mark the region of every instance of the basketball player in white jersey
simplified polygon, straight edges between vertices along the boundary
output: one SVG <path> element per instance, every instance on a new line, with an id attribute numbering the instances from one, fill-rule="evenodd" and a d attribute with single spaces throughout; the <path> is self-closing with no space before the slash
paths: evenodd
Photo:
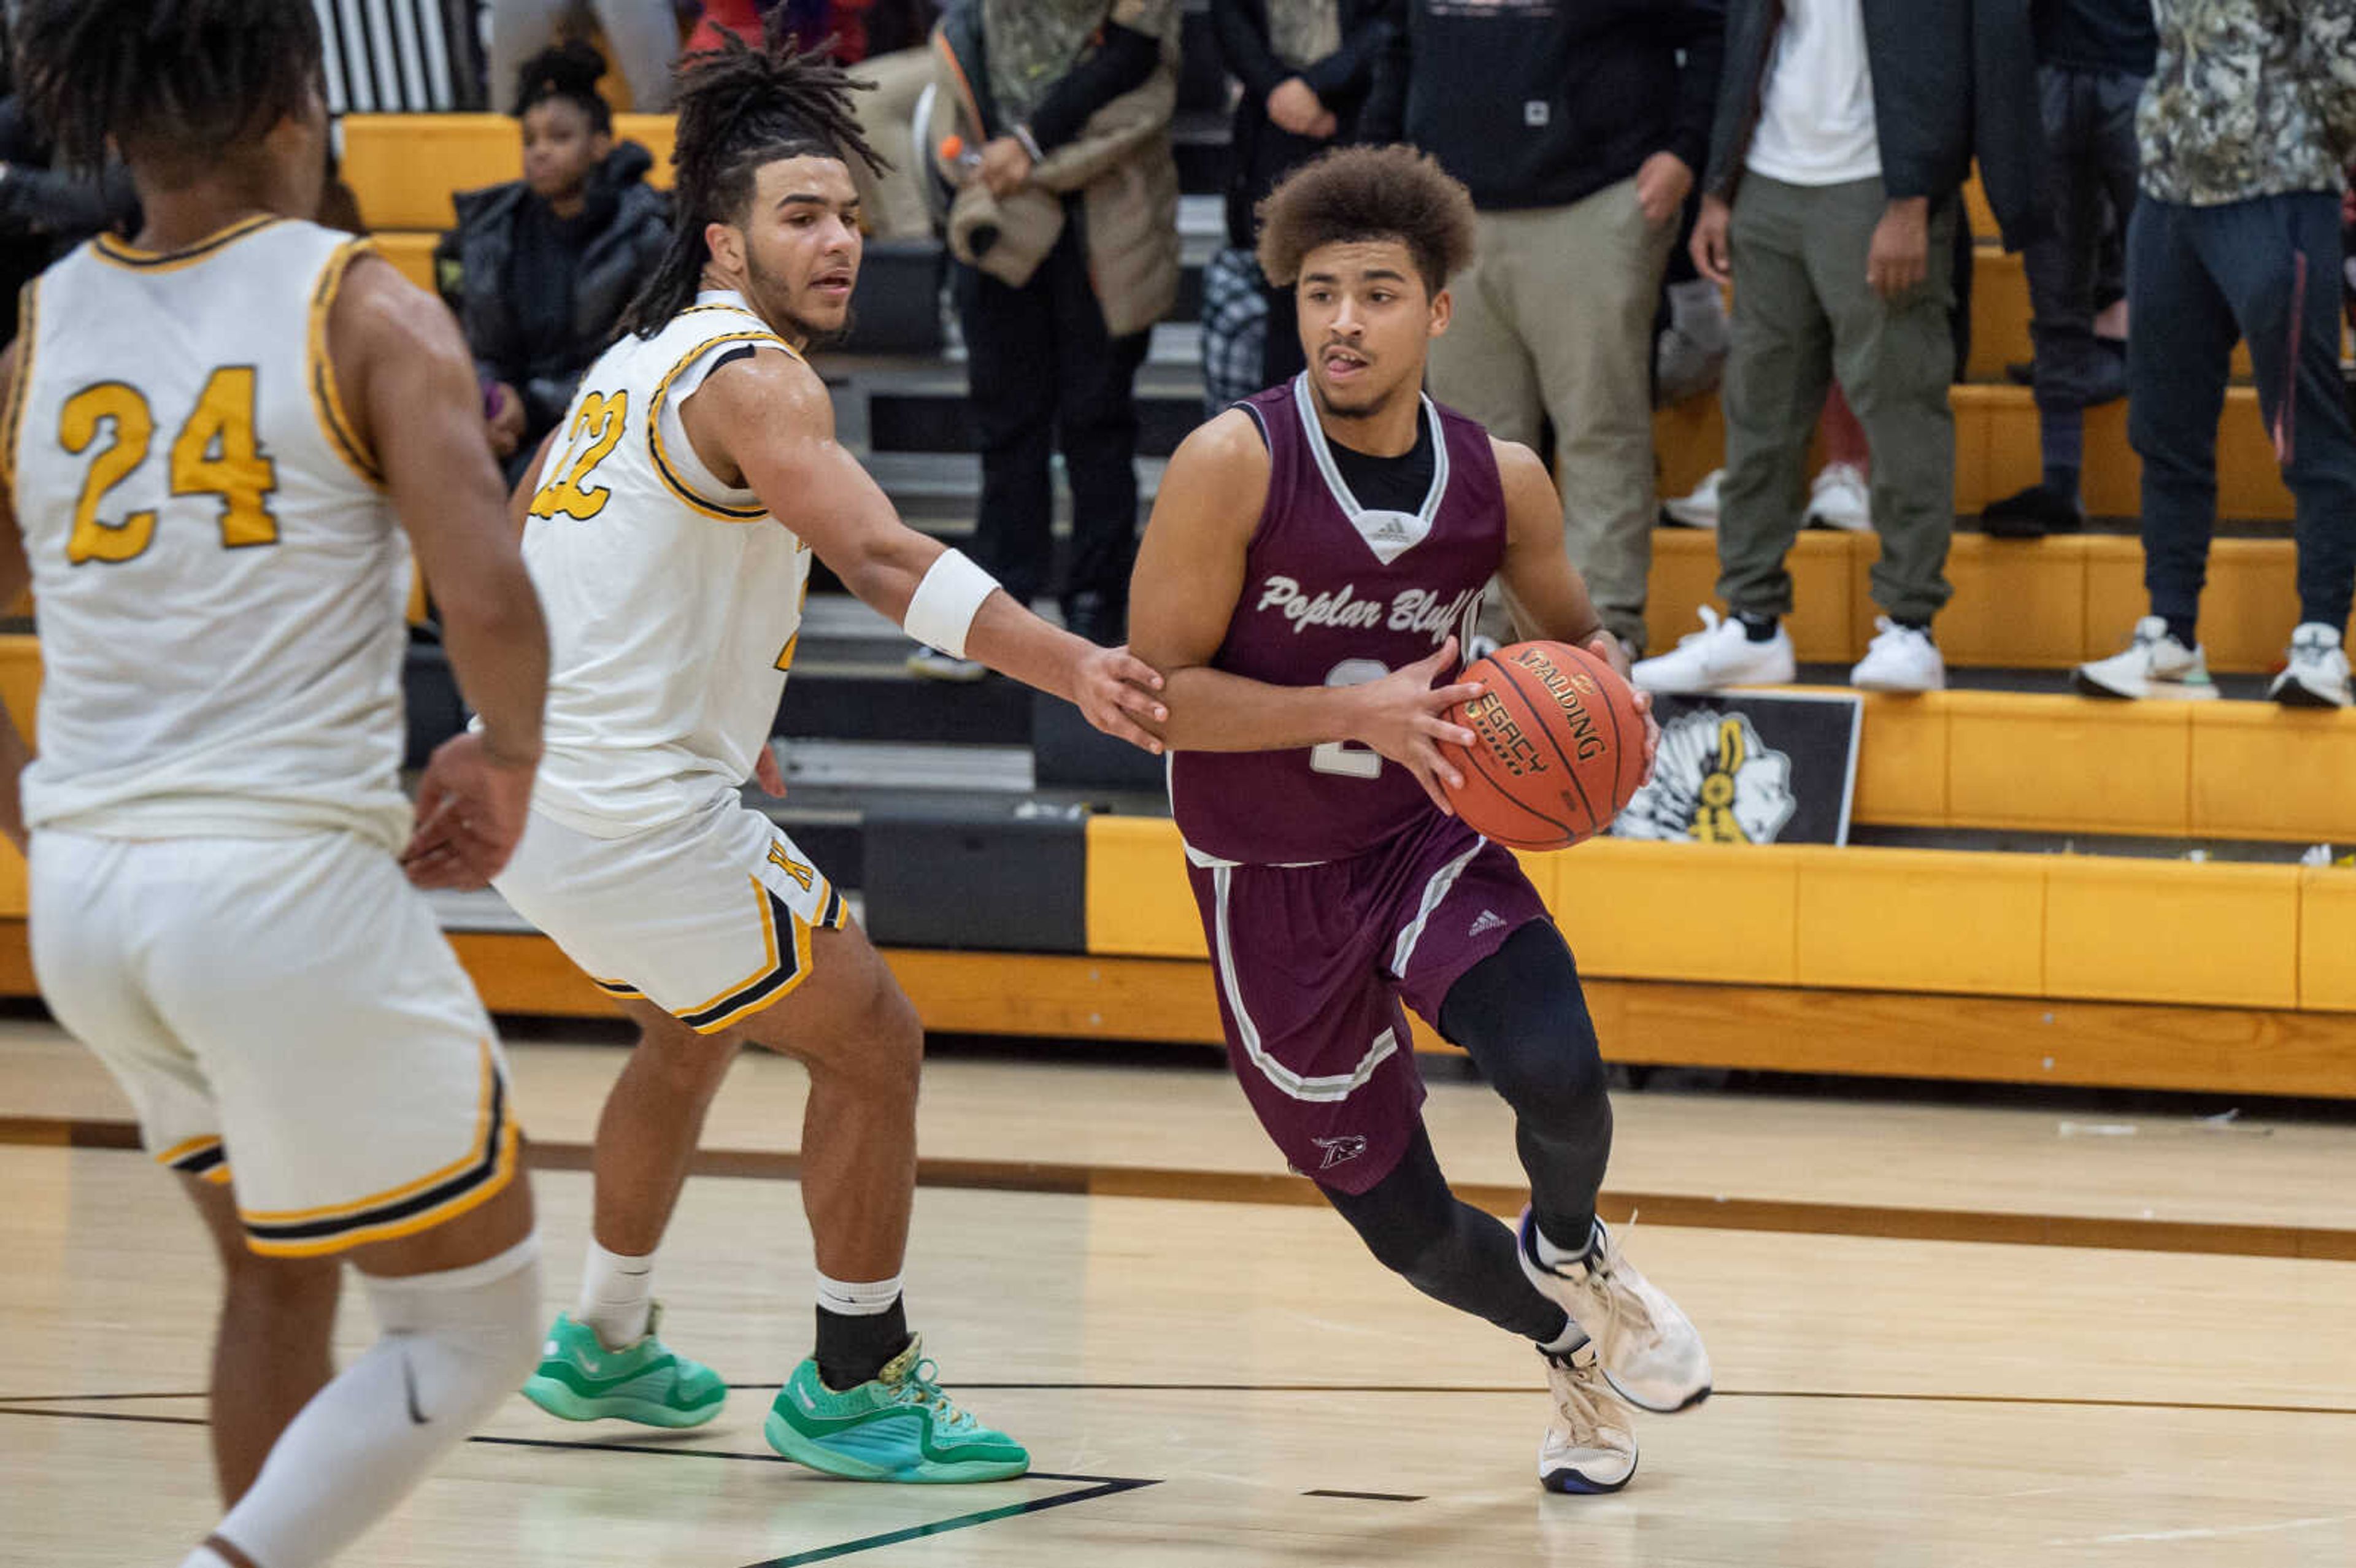
<path id="1" fill-rule="evenodd" d="M 842 73 L 818 54 L 798 57 L 775 27 L 759 48 L 737 41 L 690 61 L 680 84 L 674 243 L 615 344 L 592 368 L 519 494 L 526 560 L 550 611 L 553 648 L 546 753 L 522 846 L 495 886 L 627 1009 L 645 1032 L 605 1105 L 596 1140 L 594 1229 L 578 1309 L 557 1319 L 528 1395 L 554 1414 L 692 1427 L 718 1413 L 725 1385 L 658 1338 L 650 1291 L 654 1258 L 713 1093 L 744 1040 L 794 1055 L 809 1069 L 801 1177 L 819 1272 L 816 1352 L 787 1378 L 766 1424 L 779 1453 L 835 1475 L 874 1480 L 972 1481 L 1020 1475 L 1028 1455 L 944 1398 L 907 1328 L 899 1285 L 915 1178 L 915 1106 L 923 1034 L 914 1010 L 819 867 L 737 792 L 761 763 L 794 650 L 813 556 L 822 557 L 853 592 L 925 642 L 1075 701 L 1098 728 L 1155 751 L 1159 677 L 1120 650 L 1104 650 L 1036 620 L 962 555 L 909 529 L 835 435 L 828 391 L 802 357 L 811 341 L 843 326 L 862 251 L 850 155 L 865 158 Z"/>
<path id="2" fill-rule="evenodd" d="M 184 1568 L 303 1568 L 326 1562 L 393 1505 L 529 1371 L 538 1340 L 539 1245 L 502 1061 L 487 1016 L 398 857 L 420 883 L 479 887 L 517 840 L 540 748 L 547 646 L 540 610 L 506 525 L 469 357 L 446 314 L 360 242 L 312 225 L 325 158 L 320 40 L 311 0 L 33 0 L 17 27 L 20 85 L 68 162 L 94 170 L 112 143 L 128 163 L 145 216 L 134 241 L 97 239 L 24 291 L 20 334 L 1 364 L 0 603 L 34 587 L 44 666 L 37 761 L 0 718 L 0 829 L 30 854 L 31 947 L 41 990 L 59 1020 L 102 1058 L 134 1104 L 154 1157 L 178 1174 L 217 1242 L 226 1283 L 209 1405 L 217 1474 L 230 1509 Z M 434 754 L 414 820 L 398 788 L 410 549 L 437 587 L 453 665 L 485 725 Z M 342 1263 L 358 1267 L 383 1337 L 337 1376 L 329 1351 Z"/>

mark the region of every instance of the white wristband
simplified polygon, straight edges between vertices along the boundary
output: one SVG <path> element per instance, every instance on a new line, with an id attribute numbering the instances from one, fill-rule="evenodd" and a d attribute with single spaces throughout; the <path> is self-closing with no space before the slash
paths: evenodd
<path id="1" fill-rule="evenodd" d="M 965 657 L 967 636 L 983 603 L 1001 586 L 996 580 L 958 549 L 948 549 L 937 558 L 913 594 L 902 625 L 912 637 L 954 657 Z"/>

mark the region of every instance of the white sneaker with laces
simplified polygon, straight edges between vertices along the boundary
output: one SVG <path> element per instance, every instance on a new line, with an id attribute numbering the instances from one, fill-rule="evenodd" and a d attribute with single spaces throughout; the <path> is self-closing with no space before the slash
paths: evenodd
<path id="1" fill-rule="evenodd" d="M 1634 685 L 1655 693 L 1679 694 L 1708 692 L 1729 686 L 1788 684 L 1796 677 L 1796 659 L 1789 634 L 1780 623 L 1770 640 L 1752 641 L 1740 618 L 1721 618 L 1706 605 L 1698 611 L 1705 630 L 1681 637 L 1676 647 L 1666 654 L 1637 662 L 1631 672 Z"/>
<path id="2" fill-rule="evenodd" d="M 1863 472 L 1854 464 L 1832 462 L 1815 476 L 1804 520 L 1810 526 L 1853 532 L 1870 531 L 1869 485 Z"/>
<path id="3" fill-rule="evenodd" d="M 1725 471 L 1719 468 L 1708 475 L 1688 496 L 1664 501 L 1663 511 L 1671 521 L 1682 527 L 1708 530 L 1716 529 L 1719 515 L 1719 492 Z"/>
<path id="4" fill-rule="evenodd" d="M 1921 693 L 1943 689 L 1946 684 L 1944 660 L 1928 632 L 1897 624 L 1885 616 L 1876 618 L 1877 634 L 1863 658 L 1851 670 L 1849 683 L 1861 690 L 1891 693 Z"/>
<path id="5" fill-rule="evenodd" d="M 2303 623 L 2295 629 L 2290 644 L 2287 667 L 2272 682 L 2268 696 L 2286 706 L 2329 709 L 2350 707 L 2351 702 L 2351 667 L 2338 630 L 2325 623 Z"/>
<path id="6" fill-rule="evenodd" d="M 2137 622 L 2130 646 L 2120 654 L 2079 666 L 2072 675 L 2072 688 L 2081 694 L 2104 699 L 2136 699 L 2154 698 L 2196 700 L 2214 699 L 2219 694 L 2206 668 L 2204 652 L 2197 646 L 2188 648 L 2169 633 L 2164 617 L 2147 615 Z"/>
<path id="7" fill-rule="evenodd" d="M 1674 1302 L 1627 1262 L 1617 1241 L 1599 1219 L 1594 1224 L 1593 1247 L 1586 1258 L 1554 1270 L 1538 1262 L 1535 1220 L 1526 1208 L 1519 1223 L 1517 1251 L 1525 1274 L 1541 1292 L 1558 1302 L 1592 1339 L 1601 1374 L 1622 1399 L 1638 1408 L 1659 1413 L 1675 1413 L 1702 1403 L 1711 1392 L 1710 1360 L 1697 1329 Z"/>
<path id="8" fill-rule="evenodd" d="M 1591 1339 L 1561 1358 L 1542 1352 L 1554 1408 L 1538 1453 L 1538 1478 L 1547 1491 L 1591 1496 L 1617 1491 L 1626 1485 L 1637 1467 L 1638 1453 L 1630 1413 L 1601 1374 L 1594 1344 Z"/>

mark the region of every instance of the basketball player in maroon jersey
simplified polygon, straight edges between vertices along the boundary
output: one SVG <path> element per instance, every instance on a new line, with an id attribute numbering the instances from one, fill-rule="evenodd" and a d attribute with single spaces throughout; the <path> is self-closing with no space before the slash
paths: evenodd
<path id="1" fill-rule="evenodd" d="M 1637 1463 L 1626 1402 L 1662 1413 L 1691 1407 L 1710 1392 L 1707 1351 L 1685 1314 L 1629 1264 L 1594 1211 L 1612 1130 L 1597 1040 L 1570 955 L 1515 859 L 1453 817 L 1441 784 L 1462 782 L 1438 743 L 1473 743 L 1445 711 L 1480 688 L 1449 682 L 1486 583 L 1501 579 L 1524 635 L 1586 645 L 1626 670 L 1565 552 L 1555 489 L 1537 456 L 1420 396 L 1428 344 L 1449 325 L 1448 276 L 1470 260 L 1475 223 L 1467 192 L 1427 157 L 1399 146 L 1340 150 L 1298 170 L 1263 203 L 1259 259 L 1269 279 L 1295 284 L 1306 373 L 1231 409 L 1192 433 L 1172 459 L 1140 550 L 1132 592 L 1132 651 L 1164 673 L 1172 796 L 1215 969 L 1231 1062 L 1263 1127 L 1387 1265 L 1426 1294 L 1533 1340 L 1545 1356 L 1556 1409 L 1538 1456 L 1541 1483 L 1558 1492 L 1616 1491 Z M 1533 1198 L 1517 1233 L 1452 1196 L 1430 1146 L 1402 1001 L 1469 1053 L 1513 1108 Z"/>

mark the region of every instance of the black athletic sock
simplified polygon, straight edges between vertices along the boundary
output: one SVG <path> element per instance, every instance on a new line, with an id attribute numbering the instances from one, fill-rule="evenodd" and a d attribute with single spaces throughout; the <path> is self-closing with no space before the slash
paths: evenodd
<path id="1" fill-rule="evenodd" d="M 902 1299 L 894 1298 L 890 1307 L 881 1313 L 855 1315 L 834 1312 L 822 1306 L 817 1308 L 816 1357 L 821 1380 L 830 1390 L 842 1392 L 876 1378 L 885 1365 L 907 1347 L 910 1337 Z"/>
<path id="2" fill-rule="evenodd" d="M 2192 617 L 2166 617 L 2167 630 L 2177 641 L 2188 649 L 2197 647 L 2197 624 Z"/>
<path id="3" fill-rule="evenodd" d="M 1930 631 L 1931 622 L 1927 619 L 1911 619 L 1893 616 L 1890 618 L 1891 625 L 1898 627 L 1921 633 L 1927 636 Z"/>
<path id="4" fill-rule="evenodd" d="M 2048 491 L 2075 507 L 2080 501 L 2081 471 L 2078 465 L 2049 463 L 2044 465 L 2042 482 Z"/>
<path id="5" fill-rule="evenodd" d="M 1759 643 L 1770 642 L 1774 638 L 1781 617 L 1771 614 L 1763 615 L 1747 612 L 1738 612 L 1734 617 L 1742 626 L 1749 641 Z"/>

